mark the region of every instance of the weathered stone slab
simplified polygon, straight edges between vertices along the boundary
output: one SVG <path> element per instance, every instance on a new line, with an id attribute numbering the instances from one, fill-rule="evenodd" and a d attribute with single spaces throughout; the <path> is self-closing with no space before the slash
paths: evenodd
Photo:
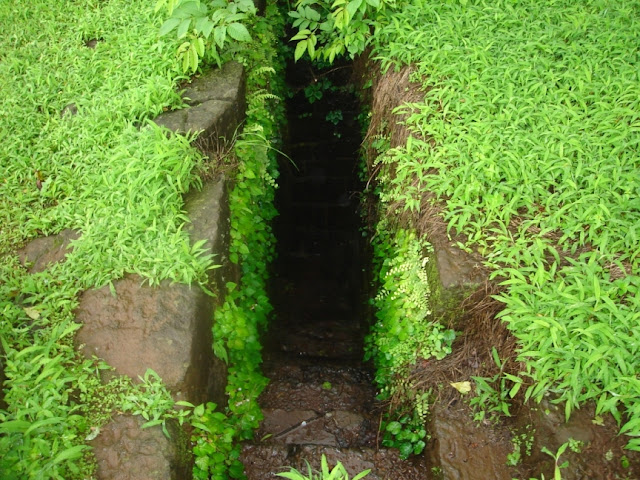
<path id="1" fill-rule="evenodd" d="M 62 261 L 72 248 L 70 245 L 71 241 L 79 238 L 80 234 L 76 231 L 69 229 L 65 229 L 58 234 L 39 238 L 33 240 L 22 249 L 18 253 L 21 263 L 26 267 L 30 273 L 36 273 L 44 271 L 52 264 Z"/>
<path id="2" fill-rule="evenodd" d="M 200 140 L 217 142 L 221 136 L 228 141 L 232 140 L 237 129 L 244 118 L 246 108 L 244 67 L 236 62 L 228 62 L 220 69 L 215 69 L 195 79 L 183 92 L 183 97 L 190 108 L 163 113 L 155 120 L 156 124 L 163 126 L 176 133 L 202 132 L 199 136 Z"/>
<path id="3" fill-rule="evenodd" d="M 185 198 L 185 209 L 188 215 L 189 221 L 184 230 L 190 235 L 192 243 L 202 240 L 207 240 L 203 246 L 206 252 L 214 255 L 214 264 L 224 266 L 210 271 L 211 287 L 221 292 L 225 287 L 226 281 L 235 274 L 234 269 L 228 260 L 228 254 L 230 223 L 230 214 L 228 200 L 228 183 L 223 175 L 217 179 L 204 184 L 201 191 L 193 191 L 188 193 Z"/>
<path id="4" fill-rule="evenodd" d="M 485 283 L 488 277 L 487 270 L 481 265 L 481 260 L 459 248 L 442 235 L 433 235 L 429 240 L 433 246 L 434 252 L 430 257 L 428 276 L 430 280 L 431 294 L 431 305 L 434 315 L 447 321 L 457 318 L 461 310 L 462 302 L 481 285 Z"/>
<path id="5" fill-rule="evenodd" d="M 165 281 L 158 287 L 143 286 L 141 277 L 130 275 L 114 283 L 116 295 L 112 295 L 108 286 L 82 294 L 76 314 L 77 319 L 83 326 L 77 336 L 77 342 L 83 346 L 82 351 L 88 357 L 94 355 L 102 359 L 115 368 L 116 373 L 127 375 L 134 379 L 144 375 L 145 371 L 150 368 L 158 374 L 177 399 L 200 400 L 205 394 L 211 363 L 211 326 L 213 307 L 211 299 L 198 287 L 175 284 Z"/>
<path id="6" fill-rule="evenodd" d="M 233 102 L 239 102 L 241 96 L 244 96 L 245 86 L 244 68 L 239 62 L 232 61 L 224 64 L 221 69 L 215 69 L 196 78 L 187 87 L 184 91 L 183 96 L 187 104 L 194 106 L 198 105 L 210 100 L 221 100 Z"/>
<path id="7" fill-rule="evenodd" d="M 324 416 L 317 413 L 311 410 L 294 410 L 290 411 L 281 409 L 264 410 L 265 417 L 260 428 L 260 437 L 269 436 L 269 441 L 290 445 L 297 444 L 307 444 L 336 446 L 338 445 L 336 437 L 325 428 Z"/>
<path id="8" fill-rule="evenodd" d="M 216 396 L 219 401 L 223 396 L 225 371 L 220 362 L 214 359 L 211 351 L 212 339 L 211 331 L 214 302 L 198 285 L 190 286 L 163 281 L 160 286 L 152 287 L 143 283 L 141 278 L 133 274 L 114 282 L 115 297 L 108 286 L 84 292 L 75 316 L 83 325 L 77 336 L 77 342 L 83 346 L 84 355 L 95 355 L 105 360 L 116 369 L 116 373 L 127 375 L 135 379 L 151 367 L 158 374 L 178 399 L 186 398 L 193 402 Z M 215 254 L 227 249 L 229 222 L 224 179 L 219 179 L 204 186 L 202 191 L 192 193 L 186 205 L 187 214 L 192 219 L 189 228 L 193 242 L 204 239 L 207 253 Z M 211 375 L 215 369 L 218 375 Z"/>
<path id="9" fill-rule="evenodd" d="M 491 437 L 490 431 L 469 421 L 469 411 L 465 408 L 449 408 L 438 406 L 432 411 L 431 420 L 428 430 L 433 438 L 426 453 L 430 460 L 429 464 L 441 469 L 442 477 L 448 480 L 483 479 L 502 480 L 508 480 L 512 478 L 506 466 L 506 457 L 509 452 L 499 450 L 505 446 Z"/>
<path id="10" fill-rule="evenodd" d="M 436 263 L 441 284 L 444 289 L 457 288 L 468 288 L 472 286 L 476 286 L 486 280 L 486 274 L 480 262 L 448 241 L 435 239 L 431 239 L 434 248 Z"/>
<path id="11" fill-rule="evenodd" d="M 134 274 L 114 282 L 115 297 L 108 286 L 83 293 L 75 316 L 83 326 L 75 337 L 85 356 L 99 356 L 116 369 L 114 373 L 127 375 L 135 380 L 150 368 L 160 376 L 176 400 L 187 400 L 195 404 L 211 401 L 224 403 L 227 373 L 225 364 L 213 356 L 211 330 L 215 305 L 224 298 L 225 268 L 212 270 L 209 287 L 218 292 L 218 298 L 213 298 L 196 285 L 191 286 L 164 281 L 158 286 L 151 287 Z M 103 479 L 128 478 L 156 479 L 183 478 L 174 474 L 175 452 L 188 447 L 177 445 L 178 439 L 167 440 L 158 429 L 149 439 L 147 429 L 143 435 L 139 430 L 139 420 L 128 417 L 118 417 L 106 427 L 96 441 L 100 448 L 94 449 L 99 465 L 98 478 Z M 205 253 L 214 254 L 216 263 L 227 263 L 229 232 L 229 213 L 225 178 L 219 178 L 204 185 L 200 192 L 190 192 L 185 201 L 185 209 L 190 220 L 185 230 L 190 234 L 192 243 L 204 239 Z"/>
<path id="12" fill-rule="evenodd" d="M 141 417 L 135 417 L 127 415 L 117 415 L 110 424 L 103 428 L 100 435 L 91 442 L 97 461 L 100 478 L 106 480 L 148 480 L 165 479 L 179 480 L 187 477 L 188 467 L 179 456 L 174 443 L 163 434 L 160 426 L 144 429 L 140 428 L 144 421 Z"/>

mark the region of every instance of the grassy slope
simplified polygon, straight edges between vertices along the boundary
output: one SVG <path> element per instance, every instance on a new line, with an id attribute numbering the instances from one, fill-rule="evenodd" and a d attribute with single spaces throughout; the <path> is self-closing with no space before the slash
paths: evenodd
<path id="1" fill-rule="evenodd" d="M 168 139 L 162 132 L 144 123 L 165 109 L 182 104 L 174 88 L 179 76 L 174 68 L 176 43 L 158 40 L 157 32 L 162 19 L 153 13 L 153 2 L 73 0 L 55 6 L 45 0 L 30 2 L 28 8 L 16 2 L 0 3 L 0 158 L 0 329 L 7 382 L 5 389 L 6 411 L 0 411 L 1 431 L 10 433 L 0 437 L 0 470 L 2 478 L 73 478 L 86 475 L 76 467 L 91 469 L 78 460 L 93 415 L 78 398 L 80 390 L 90 402 L 91 389 L 99 385 L 94 364 L 78 362 L 72 346 L 73 332 L 79 327 L 72 320 L 78 290 L 104 284 L 129 272 L 137 272 L 152 283 L 168 278 L 183 282 L 200 281 L 211 262 L 192 249 L 183 231 L 182 194 L 197 180 L 193 172 L 201 159 L 183 138 Z M 14 251 L 30 238 L 59 231 L 69 227 L 83 232 L 66 261 L 41 274 L 28 275 L 18 264 Z M 78 115 L 62 114 L 63 108 L 74 103 Z M 85 40 L 100 39 L 95 49 L 85 47 Z M 106 403 L 105 393 L 92 400 Z"/>
<path id="2" fill-rule="evenodd" d="M 180 105 L 181 101 L 174 88 L 177 76 L 173 69 L 175 45 L 159 41 L 157 35 L 159 19 L 154 16 L 150 7 L 126 2 L 84 2 L 72 2 L 53 8 L 46 2 L 39 2 L 27 9 L 4 3 L 0 15 L 4 29 L 0 46 L 3 56 L 0 71 L 2 89 L 1 149 L 2 167 L 2 246 L 6 250 L 28 238 L 70 227 L 84 232 L 70 260 L 85 285 L 100 285 L 126 271 L 136 270 L 149 278 L 167 277 L 190 282 L 202 274 L 204 262 L 195 262 L 186 237 L 179 228 L 184 219 L 180 214 L 181 196 L 193 180 L 192 171 L 197 159 L 184 141 L 177 139 L 165 140 L 162 133 L 149 127 L 138 130 L 137 126 L 166 108 Z M 78 108 L 78 115 L 60 115 L 64 108 L 72 103 Z M 100 37 L 95 49 L 86 48 L 83 41 Z M 36 175 L 41 175 L 42 189 L 36 188 Z"/>
<path id="3" fill-rule="evenodd" d="M 404 147 L 388 153 L 383 161 L 400 165 L 392 182 L 389 199 L 403 201 L 407 209 L 415 209 L 422 190 L 433 191 L 446 206 L 444 214 L 451 228 L 463 233 L 487 258 L 496 278 L 504 282 L 502 317 L 520 341 L 520 355 L 536 384 L 526 393 L 537 399 L 550 390 L 565 402 L 567 413 L 591 398 L 597 402 L 599 412 L 629 413 L 623 431 L 640 437 L 640 346 L 634 333 L 640 319 L 640 110 L 640 5 L 633 1 L 459 1 L 437 2 L 421 0 L 386 15 L 374 38 L 373 53 L 385 67 L 413 64 L 425 92 L 425 101 L 403 107 L 415 136 Z M 414 178 L 420 180 L 418 191 L 407 186 Z M 640 439 L 631 440 L 629 447 L 640 449 Z M 435 140 L 434 148 L 420 139 L 425 137 Z"/>

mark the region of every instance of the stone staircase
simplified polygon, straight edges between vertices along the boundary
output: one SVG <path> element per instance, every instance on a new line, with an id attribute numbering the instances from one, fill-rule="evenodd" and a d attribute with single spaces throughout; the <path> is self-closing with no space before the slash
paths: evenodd
<path id="1" fill-rule="evenodd" d="M 318 469 L 322 453 L 326 456 L 331 466 L 340 460 L 352 476 L 366 468 L 373 471 L 367 478 L 373 480 L 392 479 L 424 479 L 425 466 L 423 462 L 402 462 L 395 451 L 377 448 L 381 408 L 376 402 L 371 372 L 361 361 L 363 331 L 356 312 L 349 304 L 349 299 L 331 282 L 321 276 L 324 265 L 323 256 L 310 256 L 296 261 L 299 281 L 284 289 L 286 312 L 281 311 L 268 343 L 263 370 L 271 382 L 259 399 L 265 417 L 253 443 L 245 445 L 242 459 L 249 480 L 276 478 L 275 473 L 287 470 L 286 465 L 306 472 L 306 461 Z M 310 288 L 317 295 L 315 300 L 309 299 L 304 290 Z"/>
<path id="2" fill-rule="evenodd" d="M 287 471 L 290 465 L 306 473 L 306 461 L 318 470 L 323 453 L 331 466 L 340 460 L 352 476 L 367 468 L 373 470 L 366 478 L 371 480 L 426 479 L 424 459 L 401 461 L 396 451 L 379 448 L 378 430 L 383 409 L 376 403 L 371 371 L 362 362 L 365 329 L 362 308 L 364 303 L 357 201 L 356 156 L 359 138 L 339 138 L 325 123 L 326 112 L 336 106 L 315 104 L 300 117 L 295 105 L 290 110 L 291 146 L 291 156 L 297 166 L 283 165 L 279 203 L 280 217 L 276 229 L 279 245 L 279 258 L 271 292 L 277 315 L 265 343 L 263 372 L 271 381 L 259 399 L 265 417 L 252 443 L 246 444 L 241 457 L 249 480 L 277 478 L 275 473 Z M 341 103 L 345 118 L 356 116 L 356 110 L 349 112 L 347 103 Z"/>

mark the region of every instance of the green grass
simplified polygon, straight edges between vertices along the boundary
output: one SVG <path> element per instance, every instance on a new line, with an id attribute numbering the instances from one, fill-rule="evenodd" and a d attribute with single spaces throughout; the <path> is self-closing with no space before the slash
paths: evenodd
<path id="1" fill-rule="evenodd" d="M 77 325 L 73 315 L 79 290 L 105 285 L 127 273 L 137 273 L 153 285 L 164 279 L 187 283 L 202 283 L 213 261 L 191 245 L 185 232 L 182 194 L 198 184 L 197 170 L 203 160 L 184 137 L 170 137 L 147 122 L 164 110 L 182 106 L 175 86 L 180 79 L 175 54 L 178 43 L 157 37 L 163 19 L 153 13 L 153 4 L 115 0 L 108 2 L 86 0 L 59 3 L 33 1 L 27 6 L 13 2 L 0 3 L 0 85 L 0 272 L 0 330 L 7 382 L 4 387 L 7 409 L 0 412 L 0 469 L 2 478 L 86 478 L 93 468 L 84 445 L 85 439 L 105 418 L 95 394 L 99 370 L 105 366 L 78 358 L 72 342 Z M 29 275 L 19 265 L 14 251 L 30 239 L 59 232 L 66 227 L 83 232 L 66 261 L 41 274 Z M 126 393 L 132 412 L 150 401 L 159 402 L 153 420 L 172 404 L 159 382 L 152 388 L 138 389 L 138 401 L 130 388 Z M 86 40 L 99 39 L 94 50 L 85 46 Z M 72 103 L 78 114 L 62 113 Z"/>
<path id="2" fill-rule="evenodd" d="M 445 206 L 444 215 L 450 230 L 466 234 L 468 244 L 484 254 L 496 280 L 505 288 L 499 299 L 506 304 L 501 316 L 519 341 L 519 357 L 527 363 L 526 373 L 535 382 L 525 395 L 539 400 L 547 391 L 566 406 L 566 415 L 590 399 L 596 402 L 598 413 L 609 412 L 623 424 L 622 431 L 634 437 L 640 436 L 640 348 L 634 333 L 640 317 L 640 60 L 636 46 L 640 43 L 640 6 L 637 2 L 600 0 L 555 2 L 467 1 L 432 2 L 423 0 L 384 15 L 373 39 L 373 54 L 386 69 L 412 63 L 416 69 L 412 79 L 422 84 L 424 101 L 398 108 L 409 115 L 405 125 L 414 133 L 406 145 L 383 154 L 378 162 L 397 168 L 383 170 L 386 201 L 400 201 L 407 210 L 417 211 L 423 191 L 432 191 Z M 640 450 L 640 439 L 632 438 L 628 446 Z"/>
<path id="3" fill-rule="evenodd" d="M 76 244 L 67 269 L 74 270 L 82 286 L 101 285 L 127 271 L 135 271 L 152 281 L 168 278 L 189 283 L 202 278 L 209 261 L 197 259 L 181 229 L 184 220 L 181 195 L 194 183 L 193 170 L 199 159 L 183 138 L 166 139 L 161 131 L 145 123 L 165 109 L 182 104 L 174 85 L 179 77 L 175 68 L 175 45 L 158 39 L 157 30 L 160 19 L 154 16 L 150 7 L 120 2 L 68 2 L 55 8 L 42 1 L 26 9 L 4 3 L 0 15 L 5 29 L 0 47 L 4 55 L 0 68 L 0 79 L 3 83 L 1 128 L 2 192 L 0 210 L 2 214 L 2 246 L 5 251 L 27 239 L 73 227 L 83 232 L 82 237 Z M 78 108 L 78 115 L 62 114 L 63 108 L 72 103 Z M 84 41 L 101 37 L 95 49 L 86 48 Z M 38 175 L 41 180 L 41 190 L 35 185 Z"/>

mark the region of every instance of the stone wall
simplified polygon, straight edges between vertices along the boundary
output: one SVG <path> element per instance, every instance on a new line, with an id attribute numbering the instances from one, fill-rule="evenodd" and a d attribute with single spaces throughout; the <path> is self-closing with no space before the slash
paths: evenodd
<path id="1" fill-rule="evenodd" d="M 191 191 L 185 198 L 185 209 L 190 220 L 186 229 L 193 243 L 205 239 L 204 252 L 215 255 L 214 261 L 223 267 L 211 271 L 208 288 L 217 294 L 213 297 L 196 285 L 191 286 L 164 281 L 158 286 L 150 286 L 133 273 L 113 282 L 115 296 L 108 286 L 83 292 L 76 313 L 77 321 L 83 325 L 76 337 L 77 348 L 88 358 L 95 356 L 103 359 L 115 369 L 107 375 L 126 375 L 136 381 L 150 368 L 161 377 L 176 401 L 185 400 L 197 404 L 209 401 L 225 405 L 226 366 L 212 354 L 212 326 L 214 309 L 224 301 L 226 282 L 236 280 L 235 271 L 228 260 L 229 230 L 228 179 L 220 175 L 206 183 L 200 191 Z M 191 478 L 189 436 L 176 425 L 171 425 L 172 434 L 169 440 L 158 426 L 142 430 L 143 419 L 126 415 L 117 415 L 91 443 L 98 462 L 98 479 L 158 480 Z M 241 126 L 246 108 L 244 67 L 238 63 L 229 61 L 222 69 L 215 69 L 194 79 L 182 93 L 189 108 L 164 113 L 155 122 L 174 133 L 200 132 L 197 141 L 198 145 L 216 151 L 221 143 L 231 142 Z M 69 241 L 82 234 L 68 230 L 58 235 L 35 240 L 19 253 L 22 261 L 32 272 L 44 270 L 52 263 L 63 260 L 69 248 Z"/>

